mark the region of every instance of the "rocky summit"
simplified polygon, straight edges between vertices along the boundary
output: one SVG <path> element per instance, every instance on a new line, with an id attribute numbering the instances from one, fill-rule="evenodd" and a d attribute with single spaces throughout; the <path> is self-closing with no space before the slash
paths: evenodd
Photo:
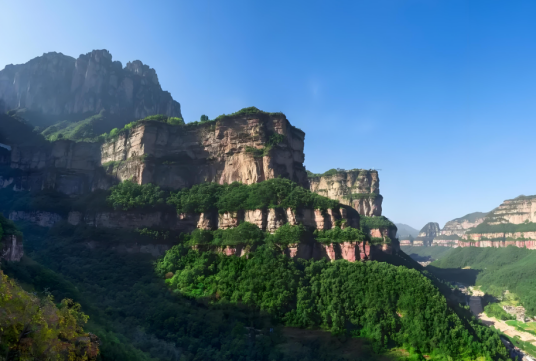
<path id="1" fill-rule="evenodd" d="M 174 117 L 182 117 L 180 104 L 172 98 L 170 93 L 162 90 L 155 70 L 137 60 L 128 63 L 124 68 L 120 61 L 113 61 L 111 53 L 107 50 L 94 50 L 88 53 L 80 55 L 77 59 L 63 54 L 54 52 L 46 53 L 23 64 L 7 65 L 0 73 L 0 96 L 5 110 L 20 109 L 36 113 L 33 117 L 37 126 L 45 127 L 51 125 L 58 120 L 57 115 L 67 119 L 83 119 L 92 114 L 96 114 L 104 110 L 114 114 L 121 115 L 130 120 L 138 119 L 155 114 L 163 114 Z"/>

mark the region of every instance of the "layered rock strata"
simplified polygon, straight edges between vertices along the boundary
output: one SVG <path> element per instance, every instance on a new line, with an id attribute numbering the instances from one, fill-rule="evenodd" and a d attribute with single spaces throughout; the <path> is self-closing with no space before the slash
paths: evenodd
<path id="1" fill-rule="evenodd" d="M 85 193 L 98 189 L 106 189 L 120 181 L 130 179 L 140 184 L 152 183 L 168 189 L 178 189 L 206 182 L 231 183 L 235 181 L 250 184 L 278 177 L 285 177 L 307 187 L 308 181 L 303 163 L 304 133 L 291 125 L 283 114 L 260 113 L 253 116 L 240 115 L 205 124 L 189 126 L 176 126 L 158 122 L 144 122 L 121 134 L 115 140 L 105 144 L 77 142 L 63 140 L 39 147 L 14 145 L 11 154 L 11 168 L 19 170 L 19 175 L 1 175 L 0 184 L 16 185 L 17 189 L 32 190 L 51 189 L 71 195 Z M 275 135 L 281 141 L 277 144 L 272 144 Z"/>
<path id="2" fill-rule="evenodd" d="M 517 224 L 528 222 L 536 223 L 536 196 L 519 196 L 519 197 L 505 201 L 498 207 L 493 210 L 487 215 L 486 220 L 487 223 L 494 224 L 506 223 Z"/>
<path id="3" fill-rule="evenodd" d="M 331 199 L 337 200 L 341 203 L 352 207 L 358 211 L 360 215 L 371 216 L 380 216 L 382 212 L 382 204 L 383 198 L 380 194 L 378 172 L 374 170 L 360 170 L 356 169 L 347 171 L 341 170 L 332 175 L 309 177 L 309 189 L 316 193 Z"/>

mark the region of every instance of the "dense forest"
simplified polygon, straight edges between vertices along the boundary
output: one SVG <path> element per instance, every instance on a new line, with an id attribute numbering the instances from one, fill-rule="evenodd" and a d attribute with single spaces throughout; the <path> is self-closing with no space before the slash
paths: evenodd
<path id="1" fill-rule="evenodd" d="M 502 296 L 503 292 L 507 290 L 518 295 L 520 298 L 529 315 L 536 315 L 536 252 L 512 246 L 504 248 L 481 248 L 471 247 L 454 249 L 444 257 L 431 264 L 431 266 L 444 269 L 448 269 L 469 267 L 475 272 L 477 272 L 476 285 L 481 286 L 483 291 L 497 297 Z"/>
<path id="2" fill-rule="evenodd" d="M 371 340 L 376 351 L 397 345 L 408 345 L 440 359 L 447 355 L 457 360 L 473 359 L 478 356 L 497 357 L 505 352 L 497 335 L 487 328 L 473 321 L 469 325 L 448 307 L 445 299 L 431 281 L 417 271 L 380 262 L 349 262 L 342 260 L 334 262 L 292 259 L 282 255 L 278 248 L 266 243 L 247 257 L 226 256 L 213 252 L 202 252 L 180 245 L 174 246 L 157 264 L 157 272 L 161 277 L 168 276 L 166 283 L 175 291 L 195 299 L 209 299 L 212 303 L 230 305 L 237 304 L 248 305 L 273 315 L 275 319 L 289 326 L 306 327 L 319 327 L 336 334 L 348 333 Z"/>

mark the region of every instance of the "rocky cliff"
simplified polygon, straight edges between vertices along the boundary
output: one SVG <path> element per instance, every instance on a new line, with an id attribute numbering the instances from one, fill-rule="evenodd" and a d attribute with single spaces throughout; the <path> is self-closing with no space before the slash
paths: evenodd
<path id="1" fill-rule="evenodd" d="M 155 114 L 164 114 L 175 117 L 181 117 L 180 104 L 172 99 L 170 93 L 162 90 L 155 70 L 138 60 L 128 63 L 124 68 L 120 61 L 112 61 L 112 55 L 106 50 L 95 50 L 76 59 L 56 52 L 46 53 L 23 64 L 6 66 L 0 73 L 0 97 L 6 110 L 21 108 L 42 114 L 44 118 L 38 125 L 45 127 L 65 118 L 81 120 L 92 114 L 97 114 L 103 109 L 115 114 L 121 114 L 131 121 Z"/>
<path id="2" fill-rule="evenodd" d="M 338 170 L 335 174 L 321 175 L 314 175 L 309 177 L 310 190 L 316 193 L 329 198 L 337 200 L 342 204 L 351 206 L 359 212 L 359 214 L 367 216 L 380 216 L 382 212 L 382 204 L 383 198 L 380 194 L 379 187 L 379 179 L 378 172 L 374 170 L 365 170 L 355 169 L 350 171 Z"/>
<path id="3" fill-rule="evenodd" d="M 493 224 L 505 223 L 518 224 L 529 222 L 536 223 L 536 195 L 532 196 L 522 196 L 517 196 L 517 198 L 506 200 L 498 207 L 491 211 L 487 216 L 486 222 Z"/>
<path id="4" fill-rule="evenodd" d="M 122 180 L 131 179 L 140 184 L 153 183 L 168 189 L 178 189 L 205 182 L 229 183 L 237 181 L 249 184 L 278 177 L 288 178 L 306 187 L 308 183 L 304 165 L 304 132 L 292 126 L 283 114 L 259 112 L 255 114 L 240 114 L 201 124 L 187 125 L 174 125 L 153 121 L 143 121 L 131 128 L 120 132 L 118 136 L 107 143 L 77 142 L 63 140 L 37 145 L 12 145 L 10 166 L 15 172 L 0 174 L 0 183 L 26 190 L 52 189 L 67 194 L 82 194 L 98 189 L 106 189 Z"/>
<path id="5" fill-rule="evenodd" d="M 442 235 L 448 236 L 452 235 L 456 235 L 460 237 L 464 235 L 466 231 L 477 226 L 483 222 L 486 215 L 486 213 L 480 212 L 474 212 L 467 215 L 463 217 L 457 218 L 446 223 L 440 233 Z"/>
<path id="6" fill-rule="evenodd" d="M 163 123 L 144 123 L 120 135 L 117 140 L 102 146 L 101 162 L 109 173 L 119 180 L 132 178 L 140 184 L 153 183 L 163 187 L 175 189 L 205 182 L 231 183 L 235 181 L 251 184 L 281 176 L 292 180 L 301 185 L 307 186 L 307 178 L 303 164 L 304 158 L 303 152 L 305 133 L 291 125 L 282 113 L 267 113 L 259 112 L 255 114 L 228 116 L 218 120 L 194 126 L 174 126 Z"/>
<path id="7" fill-rule="evenodd" d="M 430 246 L 433 240 L 436 236 L 440 234 L 440 228 L 438 223 L 434 222 L 429 222 L 422 228 L 418 235 L 413 242 L 413 246 Z"/>

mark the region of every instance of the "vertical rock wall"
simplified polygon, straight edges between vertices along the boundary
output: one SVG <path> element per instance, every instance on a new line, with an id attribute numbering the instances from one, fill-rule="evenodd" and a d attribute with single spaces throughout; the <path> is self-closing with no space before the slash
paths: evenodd
<path id="1" fill-rule="evenodd" d="M 378 172 L 374 170 L 355 170 L 345 171 L 341 170 L 335 174 L 326 176 L 317 176 L 309 178 L 309 189 L 316 193 L 329 198 L 337 200 L 341 203 L 352 207 L 357 210 L 360 215 L 371 216 L 380 216 L 382 212 L 382 204 L 383 198 L 380 194 Z"/>

